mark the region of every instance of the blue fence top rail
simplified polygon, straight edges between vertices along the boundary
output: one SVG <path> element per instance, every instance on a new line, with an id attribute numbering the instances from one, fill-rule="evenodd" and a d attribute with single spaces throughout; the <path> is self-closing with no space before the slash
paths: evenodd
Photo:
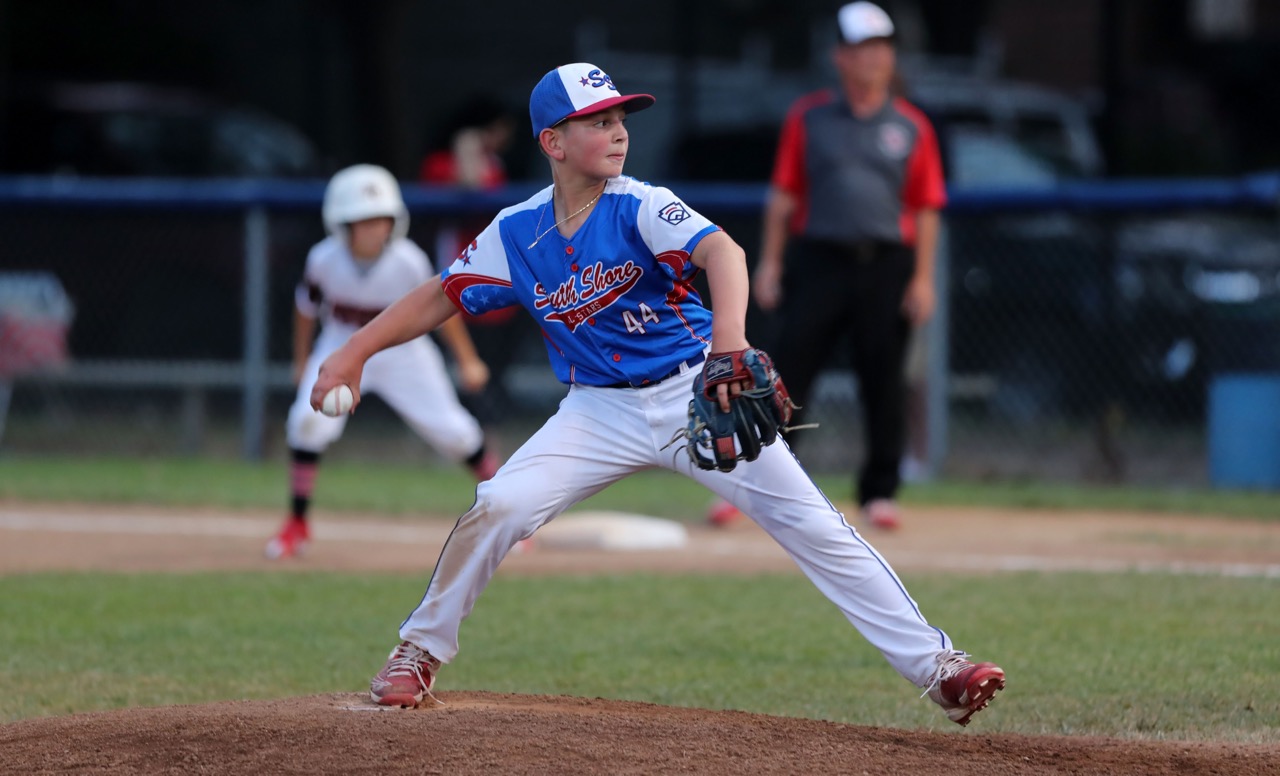
<path id="1" fill-rule="evenodd" d="M 199 210 L 237 210 L 258 206 L 276 209 L 319 209 L 326 181 L 238 179 L 127 179 L 0 176 L 0 206 L 28 205 Z M 448 186 L 402 183 L 402 194 L 408 208 L 416 214 L 445 215 L 492 212 L 522 201 L 545 187 L 546 183 L 514 183 L 493 191 L 474 191 Z M 685 183 L 676 190 L 692 206 L 751 213 L 759 212 L 765 204 L 765 186 L 718 183 Z"/>
<path id="2" fill-rule="evenodd" d="M 140 208 L 193 210 L 236 210 L 259 206 L 274 209 L 319 209 L 325 181 L 242 179 L 121 179 L 27 176 L 0 176 L 0 206 L 69 206 L 103 208 Z M 1025 211 L 1055 209 L 1112 211 L 1205 208 L 1280 208 L 1280 170 L 1235 178 L 1193 179 L 1127 179 L 1072 182 L 1046 188 L 965 189 L 949 191 L 948 212 Z M 445 215 L 491 212 L 522 201 L 547 184 L 543 183 L 514 183 L 498 190 L 478 192 L 449 187 L 404 183 L 403 194 L 407 205 L 414 214 Z M 767 186 L 763 183 L 680 182 L 668 185 L 694 208 L 741 214 L 758 214 L 765 204 Z"/>
<path id="3" fill-rule="evenodd" d="M 1126 179 L 1066 182 L 1053 187 L 1030 189 L 979 189 L 951 192 L 947 211 L 964 212 L 1061 209 L 1107 211 L 1206 208 L 1280 208 L 1280 172 L 1267 172 L 1236 178 L 1206 179 Z"/>

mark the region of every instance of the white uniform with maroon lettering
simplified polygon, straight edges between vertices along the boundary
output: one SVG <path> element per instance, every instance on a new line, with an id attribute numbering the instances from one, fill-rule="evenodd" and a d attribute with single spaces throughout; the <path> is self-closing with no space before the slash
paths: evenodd
<path id="1" fill-rule="evenodd" d="M 365 261 L 354 258 L 344 241 L 331 235 L 314 246 L 308 255 L 303 280 L 297 288 L 295 302 L 300 313 L 321 319 L 321 329 L 305 368 L 286 426 L 288 445 L 293 449 L 320 453 L 340 437 L 350 416 L 328 417 L 310 407 L 310 395 L 321 363 L 362 325 L 400 297 L 432 276 L 434 270 L 426 254 L 408 238 L 392 239 L 378 259 Z M 372 393 L 381 397 L 415 432 L 449 459 L 461 462 L 481 449 L 484 433 L 475 418 L 460 404 L 440 351 L 429 337 L 422 337 L 377 353 L 367 361 L 359 388 L 362 395 Z"/>
<path id="2" fill-rule="evenodd" d="M 851 526 L 819 490 L 782 440 L 764 449 L 756 462 L 742 462 L 730 473 L 700 470 L 668 442 L 686 424 L 693 383 L 711 337 L 711 317 L 690 282 L 698 271 L 689 258 L 699 241 L 718 228 L 666 190 L 622 176 L 609 180 L 599 202 L 574 236 L 565 238 L 554 229 L 535 240 L 553 222 L 550 187 L 500 214 L 444 274 L 444 289 L 458 306 L 473 314 L 521 303 L 542 327 L 555 373 L 570 387 L 557 412 L 488 481 L 478 484 L 475 504 L 459 520 L 445 546 L 422 601 L 401 626 L 399 635 L 447 664 L 457 655 L 459 627 L 509 549 L 561 512 L 631 473 L 661 467 L 689 476 L 740 508 L 784 548 L 809 578 L 905 678 L 923 688 L 937 670 L 937 657 L 953 649 L 948 635 L 928 624 L 886 561 Z"/>

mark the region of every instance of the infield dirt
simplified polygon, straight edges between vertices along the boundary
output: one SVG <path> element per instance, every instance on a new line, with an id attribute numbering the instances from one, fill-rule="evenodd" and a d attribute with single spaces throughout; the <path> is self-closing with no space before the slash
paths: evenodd
<path id="1" fill-rule="evenodd" d="M 380 709 L 355 692 L 267 701 L 145 708 L 27 720 L 0 726 L 0 773 L 342 773 L 537 774 L 743 773 L 1156 774 L 1280 774 L 1280 742 L 1253 744 L 983 734 L 980 718 L 961 734 L 878 728 L 737 712 L 699 710 L 602 699 L 461 692 L 439 692 L 441 704 L 413 711 Z M 1280 577 L 1280 524 L 1121 513 L 1024 513 L 994 510 L 912 509 L 904 532 L 869 536 L 897 568 L 974 572 L 1024 569 L 1157 570 Z M 0 503 L 0 574 L 63 570 L 178 571 L 267 568 L 260 546 L 279 521 L 277 515 L 192 510 Z M 789 559 L 756 527 L 747 523 L 727 530 L 694 527 L 687 548 L 657 552 L 560 551 L 548 545 L 509 558 L 500 573 L 523 574 L 646 571 L 745 573 L 792 569 Z M 287 569 L 421 571 L 431 564 L 450 526 L 447 522 L 320 514 L 310 555 Z M 980 537 L 1001 535 L 998 553 Z"/>

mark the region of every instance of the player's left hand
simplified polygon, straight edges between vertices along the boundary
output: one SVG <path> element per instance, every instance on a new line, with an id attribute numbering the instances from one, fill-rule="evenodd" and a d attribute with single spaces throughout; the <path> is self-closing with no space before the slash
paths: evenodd
<path id="1" fill-rule="evenodd" d="M 344 384 L 351 388 L 354 399 L 352 410 L 360 404 L 360 388 L 364 361 L 350 352 L 348 346 L 344 345 L 336 350 L 321 364 L 318 376 L 310 395 L 310 404 L 314 410 L 320 411 L 324 397 L 334 387 Z"/>
<path id="2" fill-rule="evenodd" d="M 703 377 L 707 387 L 708 398 L 714 399 L 723 413 L 731 412 L 731 402 L 744 391 L 753 388 L 752 375 L 741 367 L 740 355 L 752 348 L 745 338 L 732 337 L 713 339 L 711 352 L 703 366 Z M 708 374 L 707 366 L 715 357 L 736 353 L 739 357 L 734 374 L 714 381 Z"/>
<path id="3" fill-rule="evenodd" d="M 773 312 L 782 302 L 782 266 L 780 261 L 769 261 L 761 260 L 755 271 L 751 283 L 752 293 L 758 305 L 764 310 Z"/>
<path id="4" fill-rule="evenodd" d="M 490 379 L 490 371 L 486 363 L 479 358 L 472 360 L 458 363 L 458 377 L 460 386 L 465 393 L 476 393 L 484 389 Z"/>
<path id="5" fill-rule="evenodd" d="M 739 351 L 711 353 L 693 386 L 694 396 L 690 404 L 688 428 L 680 430 L 674 439 L 684 437 L 689 441 L 685 448 L 693 462 L 701 469 L 731 471 L 739 460 L 754 461 L 762 448 L 775 442 L 779 432 L 787 429 L 794 406 L 768 355 L 759 349 L 747 348 Z"/>
<path id="6" fill-rule="evenodd" d="M 936 304 L 936 295 L 932 282 L 927 278 L 913 278 L 909 284 L 904 295 L 901 308 L 903 313 L 914 327 L 918 327 L 927 322 L 933 314 Z"/>

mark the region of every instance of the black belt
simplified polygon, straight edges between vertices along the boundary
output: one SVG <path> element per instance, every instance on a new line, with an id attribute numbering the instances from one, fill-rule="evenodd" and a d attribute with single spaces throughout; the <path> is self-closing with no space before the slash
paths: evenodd
<path id="1" fill-rule="evenodd" d="M 687 371 L 700 364 L 705 360 L 705 352 L 700 352 L 677 365 L 672 371 L 658 378 L 637 383 L 633 383 L 625 381 L 601 386 L 607 388 L 639 388 L 652 386 Z"/>
<path id="2" fill-rule="evenodd" d="M 869 262 L 887 254 L 889 250 L 898 247 L 902 247 L 900 243 L 895 243 L 877 240 L 840 241 L 828 239 L 805 238 L 805 241 L 818 250 L 833 253 L 841 257 L 846 257 L 862 263 Z"/>

